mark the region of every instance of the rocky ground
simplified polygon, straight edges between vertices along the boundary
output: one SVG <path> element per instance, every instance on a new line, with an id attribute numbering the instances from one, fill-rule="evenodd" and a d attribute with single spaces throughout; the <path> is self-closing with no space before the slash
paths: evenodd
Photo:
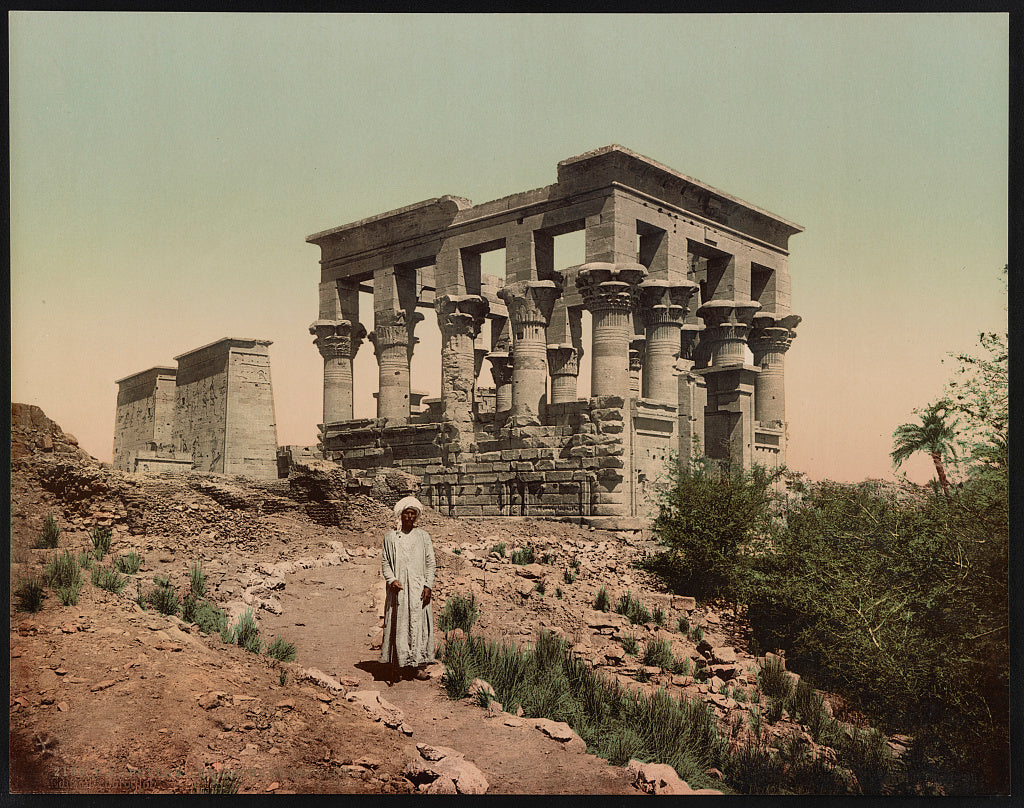
<path id="1" fill-rule="evenodd" d="M 258 481 L 201 474 L 130 476 L 96 462 L 37 408 L 12 404 L 11 589 L 42 570 L 55 551 L 34 548 L 49 514 L 62 526 L 60 546 L 77 554 L 92 548 L 89 532 L 97 525 L 113 528 L 112 556 L 135 550 L 145 561 L 120 596 L 86 583 L 76 606 L 62 606 L 50 589 L 41 611 L 31 614 L 11 608 L 10 742 L 12 792 L 193 792 L 225 770 L 239 775 L 240 793 L 591 793 L 686 792 L 687 786 L 655 766 L 616 767 L 592 755 L 568 726 L 480 708 L 472 698 L 453 703 L 440 687 L 441 664 L 432 667 L 432 681 L 400 681 L 390 687 L 379 657 L 383 604 L 379 541 L 394 518 L 386 504 L 345 492 L 344 474 L 323 463 L 297 464 L 288 480 Z M 730 611 L 698 606 L 690 598 L 667 595 L 632 562 L 655 548 L 649 537 L 527 519 L 450 519 L 428 510 L 419 523 L 433 536 L 438 563 L 434 614 L 455 594 L 474 595 L 482 612 L 473 632 L 526 645 L 542 628 L 563 634 L 576 654 L 610 677 L 647 692 L 658 686 L 710 702 L 724 727 L 746 727 L 752 706 L 766 707 L 756 688 L 757 659 L 746 652 L 746 627 Z M 188 590 L 189 566 L 199 562 L 207 575 L 207 595 L 234 620 L 246 610 L 254 611 L 264 640 L 277 635 L 297 646 L 297 662 L 283 664 L 201 633 L 197 626 L 139 607 L 135 597 L 152 589 L 154 575 L 166 575 L 181 593 Z M 646 667 L 622 648 L 624 636 L 668 640 L 675 654 L 710 668 L 710 683 Z M 593 610 L 594 597 L 603 585 L 613 600 L 628 590 L 649 609 L 662 608 L 665 625 L 630 625 L 622 616 Z M 805 729 L 784 719 L 767 728 L 772 746 Z M 704 629 L 700 644 L 675 630 L 679 616 Z M 533 546 L 538 563 L 518 565 L 509 560 L 514 549 Z M 503 542 L 505 557 L 491 550 Z"/>

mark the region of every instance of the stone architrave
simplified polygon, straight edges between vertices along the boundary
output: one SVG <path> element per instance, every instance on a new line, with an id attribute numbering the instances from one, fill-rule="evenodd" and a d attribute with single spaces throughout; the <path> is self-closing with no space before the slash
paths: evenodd
<path id="1" fill-rule="evenodd" d="M 745 364 L 747 339 L 755 313 L 760 309 L 760 304 L 752 300 L 735 301 L 731 300 L 715 299 L 701 305 L 696 313 L 704 320 L 705 328 L 701 338 L 707 345 L 710 353 L 709 367 L 720 367 Z"/>
<path id="2" fill-rule="evenodd" d="M 785 394 L 784 357 L 796 335 L 795 329 L 802 319 L 797 315 L 780 316 L 773 312 L 759 312 L 754 315 L 749 341 L 755 363 L 761 370 L 755 385 L 755 419 L 765 424 L 774 423 L 781 425 L 785 423 Z"/>
<path id="3" fill-rule="evenodd" d="M 309 327 L 309 332 L 315 337 L 314 342 L 324 360 L 323 424 L 353 420 L 353 392 L 352 361 L 366 335 L 366 329 L 362 324 L 348 320 L 316 320 Z"/>
<path id="4" fill-rule="evenodd" d="M 697 283 L 690 281 L 671 281 L 663 279 L 646 279 L 640 286 L 640 312 L 646 331 L 645 357 L 643 361 L 642 394 L 645 399 L 674 402 L 678 395 L 675 364 L 680 348 L 680 330 L 686 318 L 690 301 L 699 288 Z"/>
<path id="5" fill-rule="evenodd" d="M 487 354 L 486 358 L 491 364 L 491 373 L 496 389 L 495 412 L 506 412 L 512 408 L 512 399 L 513 359 L 512 355 L 504 351 L 495 351 Z"/>
<path id="6" fill-rule="evenodd" d="M 518 425 L 539 425 L 542 404 L 546 394 L 548 368 L 545 330 L 549 324 L 555 301 L 561 294 L 561 283 L 553 280 L 530 280 L 511 283 L 499 290 L 498 295 L 507 306 L 513 337 L 512 415 Z"/>
<path id="7" fill-rule="evenodd" d="M 591 380 L 592 396 L 620 395 L 629 388 L 629 343 L 632 336 L 631 313 L 635 306 L 638 285 L 647 275 L 646 269 L 638 263 L 625 263 L 589 262 L 581 266 L 577 273 L 576 283 L 585 307 L 592 314 Z"/>
<path id="8" fill-rule="evenodd" d="M 557 404 L 575 402 L 577 395 L 577 384 L 582 350 L 578 350 L 571 344 L 548 344 L 547 349 L 547 356 L 549 372 L 551 379 L 551 404 Z"/>
<path id="9" fill-rule="evenodd" d="M 487 300 L 478 295 L 441 295 L 436 298 L 435 307 L 442 338 L 441 353 L 441 418 L 449 425 L 448 436 L 450 450 L 458 452 L 468 450 L 469 446 L 462 446 L 461 440 L 464 435 L 471 442 L 472 430 L 472 406 L 475 377 L 474 341 L 479 334 L 489 308 Z M 461 435 L 452 434 L 453 430 Z"/>
<path id="10" fill-rule="evenodd" d="M 395 421 L 407 421 L 410 415 L 410 363 L 414 346 L 417 341 L 413 334 L 416 324 L 424 319 L 422 313 L 400 310 L 375 312 L 375 329 L 367 337 L 373 345 L 379 368 L 378 418 L 384 418 Z"/>

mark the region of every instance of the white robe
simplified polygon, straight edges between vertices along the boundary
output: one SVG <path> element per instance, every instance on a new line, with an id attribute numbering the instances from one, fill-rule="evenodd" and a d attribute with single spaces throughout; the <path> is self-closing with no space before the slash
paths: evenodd
<path id="1" fill-rule="evenodd" d="M 396 579 L 403 587 L 397 594 L 397 621 L 394 598 L 387 588 L 384 629 L 380 660 L 385 663 L 391 663 L 391 636 L 393 620 L 395 624 L 395 644 L 398 665 L 402 667 L 418 666 L 434 661 L 434 629 L 431 604 L 423 605 L 421 595 L 425 586 L 433 590 L 436 563 L 432 543 L 428 533 L 419 528 L 414 528 L 407 534 L 399 530 L 391 530 L 384 536 L 382 558 L 382 572 L 387 587 Z"/>

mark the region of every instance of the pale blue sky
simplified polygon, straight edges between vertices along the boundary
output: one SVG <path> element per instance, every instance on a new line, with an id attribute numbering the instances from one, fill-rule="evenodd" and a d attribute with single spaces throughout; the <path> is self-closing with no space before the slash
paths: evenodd
<path id="1" fill-rule="evenodd" d="M 481 202 L 554 182 L 558 160 L 615 142 L 806 227 L 790 241 L 794 311 L 804 318 L 787 359 L 790 466 L 815 476 L 851 480 L 888 474 L 891 430 L 939 394 L 949 373 L 946 352 L 972 349 L 978 331 L 1006 328 L 1005 294 L 1000 270 L 1007 261 L 1008 17 L 1004 14 L 928 15 L 245 15 L 16 12 L 10 19 L 12 398 L 39 405 L 97 457 L 110 460 L 117 379 L 224 336 L 269 338 L 280 443 L 312 444 L 320 416 L 322 362 L 305 327 L 316 317 L 319 251 L 303 240 L 312 233 L 447 192 Z M 358 356 L 360 379 L 376 379 L 369 345 Z M 360 391 L 356 413 L 371 414 L 373 386 Z M 416 383 L 438 389 L 432 370 L 420 368 Z M 908 467 L 916 479 L 931 474 L 925 459 Z"/>

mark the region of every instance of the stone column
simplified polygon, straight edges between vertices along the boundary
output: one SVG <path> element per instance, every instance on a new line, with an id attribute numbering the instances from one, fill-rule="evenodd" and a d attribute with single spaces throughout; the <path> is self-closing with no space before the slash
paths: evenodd
<path id="1" fill-rule="evenodd" d="M 475 374 L 474 340 L 478 336 L 488 309 L 487 301 L 479 295 L 440 295 L 434 301 L 442 338 L 441 351 L 441 418 L 449 427 L 445 438 L 450 452 L 468 451 L 472 436 L 472 405 Z"/>
<path id="2" fill-rule="evenodd" d="M 796 315 L 780 316 L 772 312 L 758 312 L 753 319 L 753 327 L 749 339 L 755 366 L 759 366 L 761 370 L 755 385 L 755 419 L 766 424 L 775 422 L 781 425 L 785 423 L 785 396 L 784 357 L 796 335 L 795 328 L 802 319 Z"/>
<path id="3" fill-rule="evenodd" d="M 368 337 L 373 345 L 379 368 L 378 417 L 396 421 L 407 421 L 410 415 L 410 364 L 414 345 L 418 341 L 413 335 L 415 325 L 424 318 L 419 312 L 396 311 L 375 311 L 375 327 Z"/>
<path id="4" fill-rule="evenodd" d="M 675 363 L 680 351 L 680 330 L 686 317 L 690 300 L 699 288 L 697 283 L 690 281 L 671 281 L 660 279 L 649 279 L 640 284 L 640 312 L 646 331 L 645 357 L 643 363 L 642 394 L 645 399 L 672 402 L 676 401 L 678 396 Z"/>
<path id="5" fill-rule="evenodd" d="M 682 324 L 680 331 L 679 357 L 674 364 L 677 374 L 679 457 L 682 462 L 688 460 L 697 448 L 703 451 L 704 441 L 704 408 L 706 404 L 706 386 L 702 376 L 694 373 L 694 355 L 699 336 L 704 327 L 700 325 L 690 324 Z"/>
<path id="6" fill-rule="evenodd" d="M 486 358 L 492 363 L 491 371 L 496 390 L 495 413 L 506 412 L 512 408 L 512 356 L 507 352 L 490 352 Z"/>
<path id="7" fill-rule="evenodd" d="M 760 308 L 760 304 L 751 300 L 738 301 L 717 299 L 703 304 L 698 310 L 698 315 L 703 318 L 706 328 L 702 336 L 702 342 L 706 343 L 710 352 L 709 367 L 719 367 L 745 364 L 747 340 L 754 315 Z"/>
<path id="8" fill-rule="evenodd" d="M 591 262 L 580 266 L 576 282 L 585 306 L 592 314 L 591 380 L 592 396 L 621 396 L 629 389 L 629 344 L 632 334 L 630 313 L 635 303 L 637 286 L 646 276 L 646 269 L 638 263 L 619 263 Z"/>
<path id="9" fill-rule="evenodd" d="M 506 304 L 513 335 L 512 415 L 519 426 L 539 425 L 542 404 L 546 394 L 547 380 L 546 329 L 550 320 L 555 301 L 561 294 L 560 284 L 552 280 L 530 281 L 509 283 L 497 293 Z"/>
<path id="10" fill-rule="evenodd" d="M 551 378 L 551 404 L 557 404 L 574 402 L 577 398 L 577 383 L 579 372 L 579 365 L 582 351 L 578 351 L 572 344 L 552 344 L 547 346 L 547 356 L 549 371 Z"/>
<path id="11" fill-rule="evenodd" d="M 309 326 L 309 333 L 315 336 L 314 342 L 324 360 L 323 411 L 323 424 L 353 420 L 353 394 L 352 361 L 367 332 L 362 324 L 348 320 L 317 320 Z"/>
<path id="12" fill-rule="evenodd" d="M 641 375 L 643 368 L 643 364 L 646 340 L 644 337 L 636 337 L 629 342 L 629 384 L 630 398 L 636 399 L 640 397 L 641 383 Z"/>

